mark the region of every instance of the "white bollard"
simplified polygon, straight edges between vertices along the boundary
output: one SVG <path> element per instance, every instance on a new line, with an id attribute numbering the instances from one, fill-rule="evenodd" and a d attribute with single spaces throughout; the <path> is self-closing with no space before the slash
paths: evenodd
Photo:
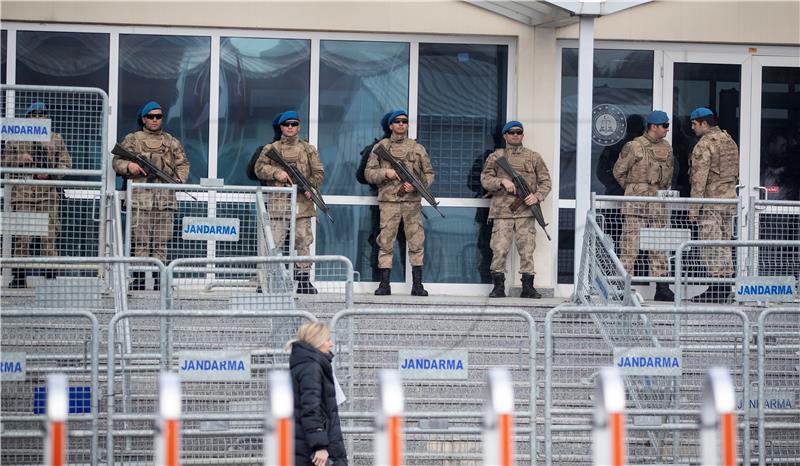
<path id="1" fill-rule="evenodd" d="M 269 375 L 270 402 L 267 415 L 264 444 L 265 456 L 265 465 L 272 466 L 294 466 L 294 436 L 293 421 L 294 401 L 291 375 L 289 371 L 271 371 Z"/>
<path id="2" fill-rule="evenodd" d="M 594 465 L 611 466 L 622 466 L 626 464 L 625 407 L 625 387 L 622 377 L 617 368 L 609 367 L 601 369 L 597 379 L 594 404 L 593 429 L 593 459 Z"/>
<path id="3" fill-rule="evenodd" d="M 510 466 L 515 464 L 513 430 L 514 422 L 513 417 L 514 401 L 513 382 L 509 369 L 496 367 L 488 369 L 487 394 L 484 407 L 483 434 L 483 449 L 484 465 Z M 532 403 L 532 409 L 535 409 L 535 403 Z"/>
<path id="4" fill-rule="evenodd" d="M 706 466 L 735 466 L 737 457 L 736 434 L 736 411 L 735 392 L 731 376 L 727 369 L 719 367 L 709 369 L 704 380 L 703 393 L 703 403 L 701 409 L 701 430 L 702 464 Z"/>
<path id="5" fill-rule="evenodd" d="M 401 378 L 398 370 L 380 370 L 379 375 L 379 387 L 380 405 L 375 418 L 376 431 L 374 443 L 374 464 L 388 466 L 400 466 L 404 464 L 403 418 L 404 406 L 404 398 Z"/>
<path id="6" fill-rule="evenodd" d="M 181 406 L 182 401 L 179 375 L 173 372 L 163 371 L 159 378 L 159 407 L 158 434 L 156 438 L 156 454 L 155 461 L 158 466 L 178 466 L 180 462 L 181 434 L 180 430 Z"/>
<path id="7" fill-rule="evenodd" d="M 69 410 L 68 378 L 63 374 L 52 374 L 47 377 L 46 411 L 47 421 L 45 451 L 45 465 L 50 466 L 62 466 L 67 464 L 67 421 Z"/>

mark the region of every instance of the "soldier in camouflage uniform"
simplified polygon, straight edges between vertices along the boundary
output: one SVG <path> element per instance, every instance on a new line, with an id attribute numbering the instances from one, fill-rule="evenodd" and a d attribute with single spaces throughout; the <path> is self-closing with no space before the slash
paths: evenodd
<path id="1" fill-rule="evenodd" d="M 299 138 L 300 122 L 298 114 L 294 111 L 286 111 L 278 116 L 276 123 L 280 126 L 280 137 L 270 144 L 264 146 L 255 164 L 255 175 L 272 186 L 291 186 L 292 182 L 288 174 L 266 155 L 273 146 L 286 162 L 296 167 L 308 180 L 315 189 L 319 190 L 324 178 L 324 169 L 317 148 Z M 309 193 L 301 193 L 297 196 L 298 212 L 296 218 L 295 246 L 298 255 L 305 256 L 310 255 L 310 246 L 314 240 L 311 222 L 311 218 L 316 216 L 315 206 Z M 288 231 L 290 207 L 287 203 L 273 202 L 268 205 L 273 236 L 278 246 L 283 245 Z M 310 262 L 297 263 L 295 278 L 298 283 L 297 292 L 303 294 L 316 294 L 318 290 L 310 283 Z"/>
<path id="2" fill-rule="evenodd" d="M 380 212 L 380 231 L 377 240 L 379 250 L 378 259 L 381 280 L 375 295 L 391 295 L 390 278 L 394 243 L 401 220 L 404 228 L 412 270 L 413 281 L 411 294 L 415 296 L 428 296 L 427 291 L 423 288 L 422 279 L 425 235 L 422 221 L 421 196 L 410 183 L 404 183 L 389 163 L 381 159 L 373 150 L 368 159 L 364 173 L 367 181 L 378 187 L 378 197 Z M 396 158 L 400 159 L 419 181 L 430 187 L 434 179 L 434 173 L 430 159 L 424 147 L 408 137 L 408 113 L 404 110 L 394 110 L 387 119 L 391 132 L 390 136 L 379 141 L 376 145 L 382 145 Z"/>
<path id="3" fill-rule="evenodd" d="M 17 212 L 48 213 L 48 231 L 46 236 L 41 237 L 41 256 L 58 256 L 55 244 L 60 228 L 59 214 L 62 189 L 54 186 L 12 185 L 11 192 L 11 208 Z M 49 142 L 11 141 L 7 142 L 4 149 L 4 165 L 19 168 L 70 169 L 73 163 L 61 135 L 52 131 Z M 25 235 L 16 235 L 13 256 L 29 256 L 32 237 Z M 46 105 L 41 102 L 35 102 L 25 111 L 28 118 L 48 118 Z M 23 269 L 13 269 L 9 288 L 26 288 L 26 275 Z M 32 174 L 25 175 L 11 175 L 11 179 L 34 179 L 39 180 L 62 179 L 64 175 Z M 47 270 L 45 278 L 55 278 L 54 271 Z"/>
<path id="4" fill-rule="evenodd" d="M 701 107 L 694 110 L 690 116 L 692 129 L 700 139 L 691 153 L 689 173 L 691 184 L 691 197 L 735 199 L 739 172 L 739 154 L 738 147 L 729 134 L 718 127 L 713 113 L 709 108 Z M 733 217 L 735 213 L 735 205 L 723 205 L 703 204 L 690 207 L 689 218 L 698 223 L 700 240 L 731 240 L 733 231 Z M 709 276 L 717 278 L 731 278 L 733 274 L 732 249 L 728 247 L 705 248 L 706 254 L 704 258 Z M 727 303 L 731 302 L 731 288 L 729 284 L 712 283 L 704 293 L 691 300 L 695 302 L 706 302 Z"/>
<path id="5" fill-rule="evenodd" d="M 613 169 L 613 175 L 625 191 L 625 196 L 655 196 L 658 190 L 669 189 L 673 173 L 673 155 L 671 145 L 665 139 L 669 129 L 669 117 L 664 111 L 654 111 L 646 118 L 646 133 L 625 144 Z M 629 274 L 634 275 L 634 263 L 639 251 L 640 228 L 666 228 L 667 217 L 663 203 L 625 202 L 623 209 L 625 220 L 621 240 L 621 249 L 620 260 Z M 650 251 L 651 272 L 654 277 L 665 277 L 669 269 L 665 251 Z M 674 301 L 674 295 L 667 283 L 656 283 L 655 301 Z"/>
<path id="6" fill-rule="evenodd" d="M 136 257 L 154 257 L 167 264 L 166 245 L 173 235 L 174 215 L 177 208 L 177 200 L 174 192 L 170 190 L 154 189 L 135 189 L 132 198 L 132 215 L 131 224 L 133 252 Z M 147 159 L 159 168 L 184 183 L 188 180 L 190 165 L 181 142 L 162 129 L 164 112 L 158 103 L 152 101 L 145 104 L 137 115 L 140 131 L 126 135 L 121 144 L 124 148 Z M 162 183 L 159 179 L 152 177 L 137 163 L 115 156 L 112 162 L 115 172 L 137 183 Z M 134 272 L 131 290 L 143 290 L 145 286 L 144 272 Z M 154 276 L 154 291 L 160 288 L 160 278 L 156 272 Z"/>
<path id="7" fill-rule="evenodd" d="M 522 298 L 541 298 L 541 294 L 534 288 L 534 279 L 535 221 L 531 209 L 527 207 L 544 201 L 552 188 L 550 175 L 541 155 L 522 146 L 523 134 L 523 125 L 518 121 L 508 121 L 501 130 L 506 143 L 506 149 L 496 149 L 487 159 L 481 174 L 481 185 L 491 194 L 492 200 L 488 217 L 493 223 L 490 246 L 494 255 L 490 267 L 494 286 L 488 297 L 505 297 L 505 276 L 507 255 L 512 246 L 512 237 L 514 237 L 521 264 Z M 517 198 L 516 189 L 511 177 L 501 168 L 496 165 L 496 160 L 502 156 L 506 157 L 515 172 L 525 179 L 531 192 L 524 200 L 524 205 L 512 211 L 512 205 Z"/>

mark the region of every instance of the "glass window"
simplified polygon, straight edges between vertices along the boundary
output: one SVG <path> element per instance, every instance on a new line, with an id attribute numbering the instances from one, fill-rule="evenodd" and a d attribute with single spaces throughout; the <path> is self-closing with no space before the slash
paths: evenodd
<path id="1" fill-rule="evenodd" d="M 277 114 L 289 109 L 297 110 L 304 124 L 301 127 L 301 137 L 308 139 L 308 125 L 310 77 L 310 40 L 239 38 L 222 38 L 220 46 L 220 71 L 218 177 L 224 179 L 227 185 L 255 185 L 259 183 L 252 173 L 248 174 L 249 165 L 257 148 L 272 141 L 274 136 L 272 121 Z"/>
<path id="2" fill-rule="evenodd" d="M 185 149 L 191 165 L 189 183 L 198 183 L 201 177 L 206 177 L 208 172 L 209 95 L 210 77 L 210 37 L 139 35 L 121 34 L 119 40 L 119 90 L 117 139 L 121 140 L 127 134 L 138 130 L 137 113 L 146 102 L 153 100 L 161 104 L 165 114 L 163 126 L 166 131 L 181 141 Z"/>
<path id="3" fill-rule="evenodd" d="M 559 284 L 570 284 L 574 283 L 574 252 L 575 230 L 575 209 L 571 208 L 559 208 L 558 214 L 559 218 L 558 224 L 559 230 L 558 245 L 557 268 L 557 279 Z"/>
<path id="4" fill-rule="evenodd" d="M 392 109 L 408 107 L 409 43 L 338 41 L 321 41 L 320 59 L 319 148 L 321 157 L 326 169 L 326 178 L 323 190 L 326 194 L 345 195 L 371 195 L 370 186 L 354 182 L 362 157 L 361 153 L 383 134 L 379 120 Z"/>
<path id="5" fill-rule="evenodd" d="M 623 194 L 622 189 L 613 177 L 612 169 L 624 144 L 644 132 L 644 116 L 652 111 L 653 79 L 653 51 L 596 49 L 594 63 L 592 168 L 591 191 L 600 194 Z M 578 54 L 577 49 L 562 49 L 560 167 L 560 199 L 575 199 L 575 188 L 577 117 L 577 82 Z"/>
<path id="6" fill-rule="evenodd" d="M 443 219 L 433 208 L 427 207 L 422 209 L 427 218 L 424 222 L 426 236 L 423 281 L 442 283 L 491 283 L 490 265 L 492 257 L 490 246 L 491 226 L 487 222 L 489 208 L 439 208 L 447 215 Z"/>
<path id="7" fill-rule="evenodd" d="M 380 282 L 379 272 L 377 266 L 378 249 L 375 241 L 377 236 L 380 216 L 378 206 L 363 206 L 331 205 L 331 214 L 337 222 L 333 224 L 326 219 L 318 216 L 316 238 L 316 255 L 343 255 L 349 258 L 353 264 L 355 272 L 360 273 L 360 280 L 367 282 Z M 405 282 L 405 242 L 403 230 L 400 228 L 393 252 L 391 282 Z"/>
<path id="8" fill-rule="evenodd" d="M 480 174 L 485 158 L 496 146 L 495 136 L 506 117 L 507 70 L 508 46 L 467 44 L 419 44 L 418 141 L 425 146 L 431 157 L 436 176 L 433 188 L 434 195 L 445 197 L 478 198 L 484 193 L 480 185 Z"/>
<path id="9" fill-rule="evenodd" d="M 93 87 L 98 87 L 108 92 L 109 60 L 109 34 L 92 33 L 26 31 L 18 31 L 16 49 L 16 84 Z"/>
<path id="10" fill-rule="evenodd" d="M 762 72 L 761 125 L 761 162 L 760 184 L 768 189 L 768 199 L 800 200 L 800 146 L 800 74 L 800 67 L 764 67 Z"/>
<path id="11" fill-rule="evenodd" d="M 0 30 L 0 83 L 5 84 L 6 82 L 7 64 L 6 66 L 7 58 L 7 30 Z"/>

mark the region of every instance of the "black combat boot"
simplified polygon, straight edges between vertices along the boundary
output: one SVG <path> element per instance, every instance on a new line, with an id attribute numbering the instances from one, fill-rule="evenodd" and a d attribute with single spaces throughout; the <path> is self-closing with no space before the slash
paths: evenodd
<path id="1" fill-rule="evenodd" d="M 428 296 L 428 292 L 424 288 L 422 282 L 422 266 L 412 266 L 412 283 L 411 296 Z"/>
<path id="2" fill-rule="evenodd" d="M 670 289 L 668 283 L 656 283 L 656 290 L 654 296 L 654 301 L 674 302 L 674 293 Z"/>
<path id="3" fill-rule="evenodd" d="M 543 296 L 533 287 L 534 275 L 530 274 L 522 274 L 521 282 L 522 284 L 522 291 L 520 295 L 521 298 L 528 298 L 539 299 Z"/>
<path id="4" fill-rule="evenodd" d="M 297 271 L 295 277 L 295 278 L 298 283 L 297 291 L 296 289 L 297 294 L 317 294 L 318 290 L 311 284 L 310 280 L 309 271 Z"/>
<path id="5" fill-rule="evenodd" d="M 153 272 L 152 279 L 153 277 L 153 290 L 155 291 L 159 291 L 160 289 L 160 273 L 158 272 Z"/>
<path id="6" fill-rule="evenodd" d="M 12 279 L 8 286 L 10 288 L 18 289 L 21 288 L 26 288 L 26 275 L 24 269 L 11 269 Z"/>
<path id="7" fill-rule="evenodd" d="M 504 273 L 492 273 L 493 288 L 489 295 L 490 298 L 502 298 L 506 297 L 505 290 L 505 277 Z"/>
<path id="8" fill-rule="evenodd" d="M 391 295 L 390 279 L 391 269 L 380 269 L 380 282 L 379 287 L 375 290 L 374 295 Z"/>
<path id="9" fill-rule="evenodd" d="M 719 284 L 715 283 L 710 285 L 706 291 L 699 295 L 691 299 L 691 302 L 696 303 L 710 303 L 727 304 L 731 303 L 731 298 L 730 285 L 726 284 Z"/>
<path id="10" fill-rule="evenodd" d="M 130 285 L 130 291 L 141 291 L 145 290 L 145 272 L 132 272 L 131 275 L 132 279 L 133 279 Z"/>

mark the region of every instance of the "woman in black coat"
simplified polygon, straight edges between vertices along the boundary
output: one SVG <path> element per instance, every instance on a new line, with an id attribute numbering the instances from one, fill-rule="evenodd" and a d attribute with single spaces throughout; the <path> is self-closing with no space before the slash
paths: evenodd
<path id="1" fill-rule="evenodd" d="M 295 452 L 295 466 L 347 466 L 347 458 L 339 419 L 336 392 L 336 384 L 331 363 L 333 355 L 330 351 L 333 345 L 329 328 L 325 324 L 318 322 L 303 324 L 298 331 L 297 339 L 289 342 L 291 346 L 290 367 L 294 392 Z"/>

